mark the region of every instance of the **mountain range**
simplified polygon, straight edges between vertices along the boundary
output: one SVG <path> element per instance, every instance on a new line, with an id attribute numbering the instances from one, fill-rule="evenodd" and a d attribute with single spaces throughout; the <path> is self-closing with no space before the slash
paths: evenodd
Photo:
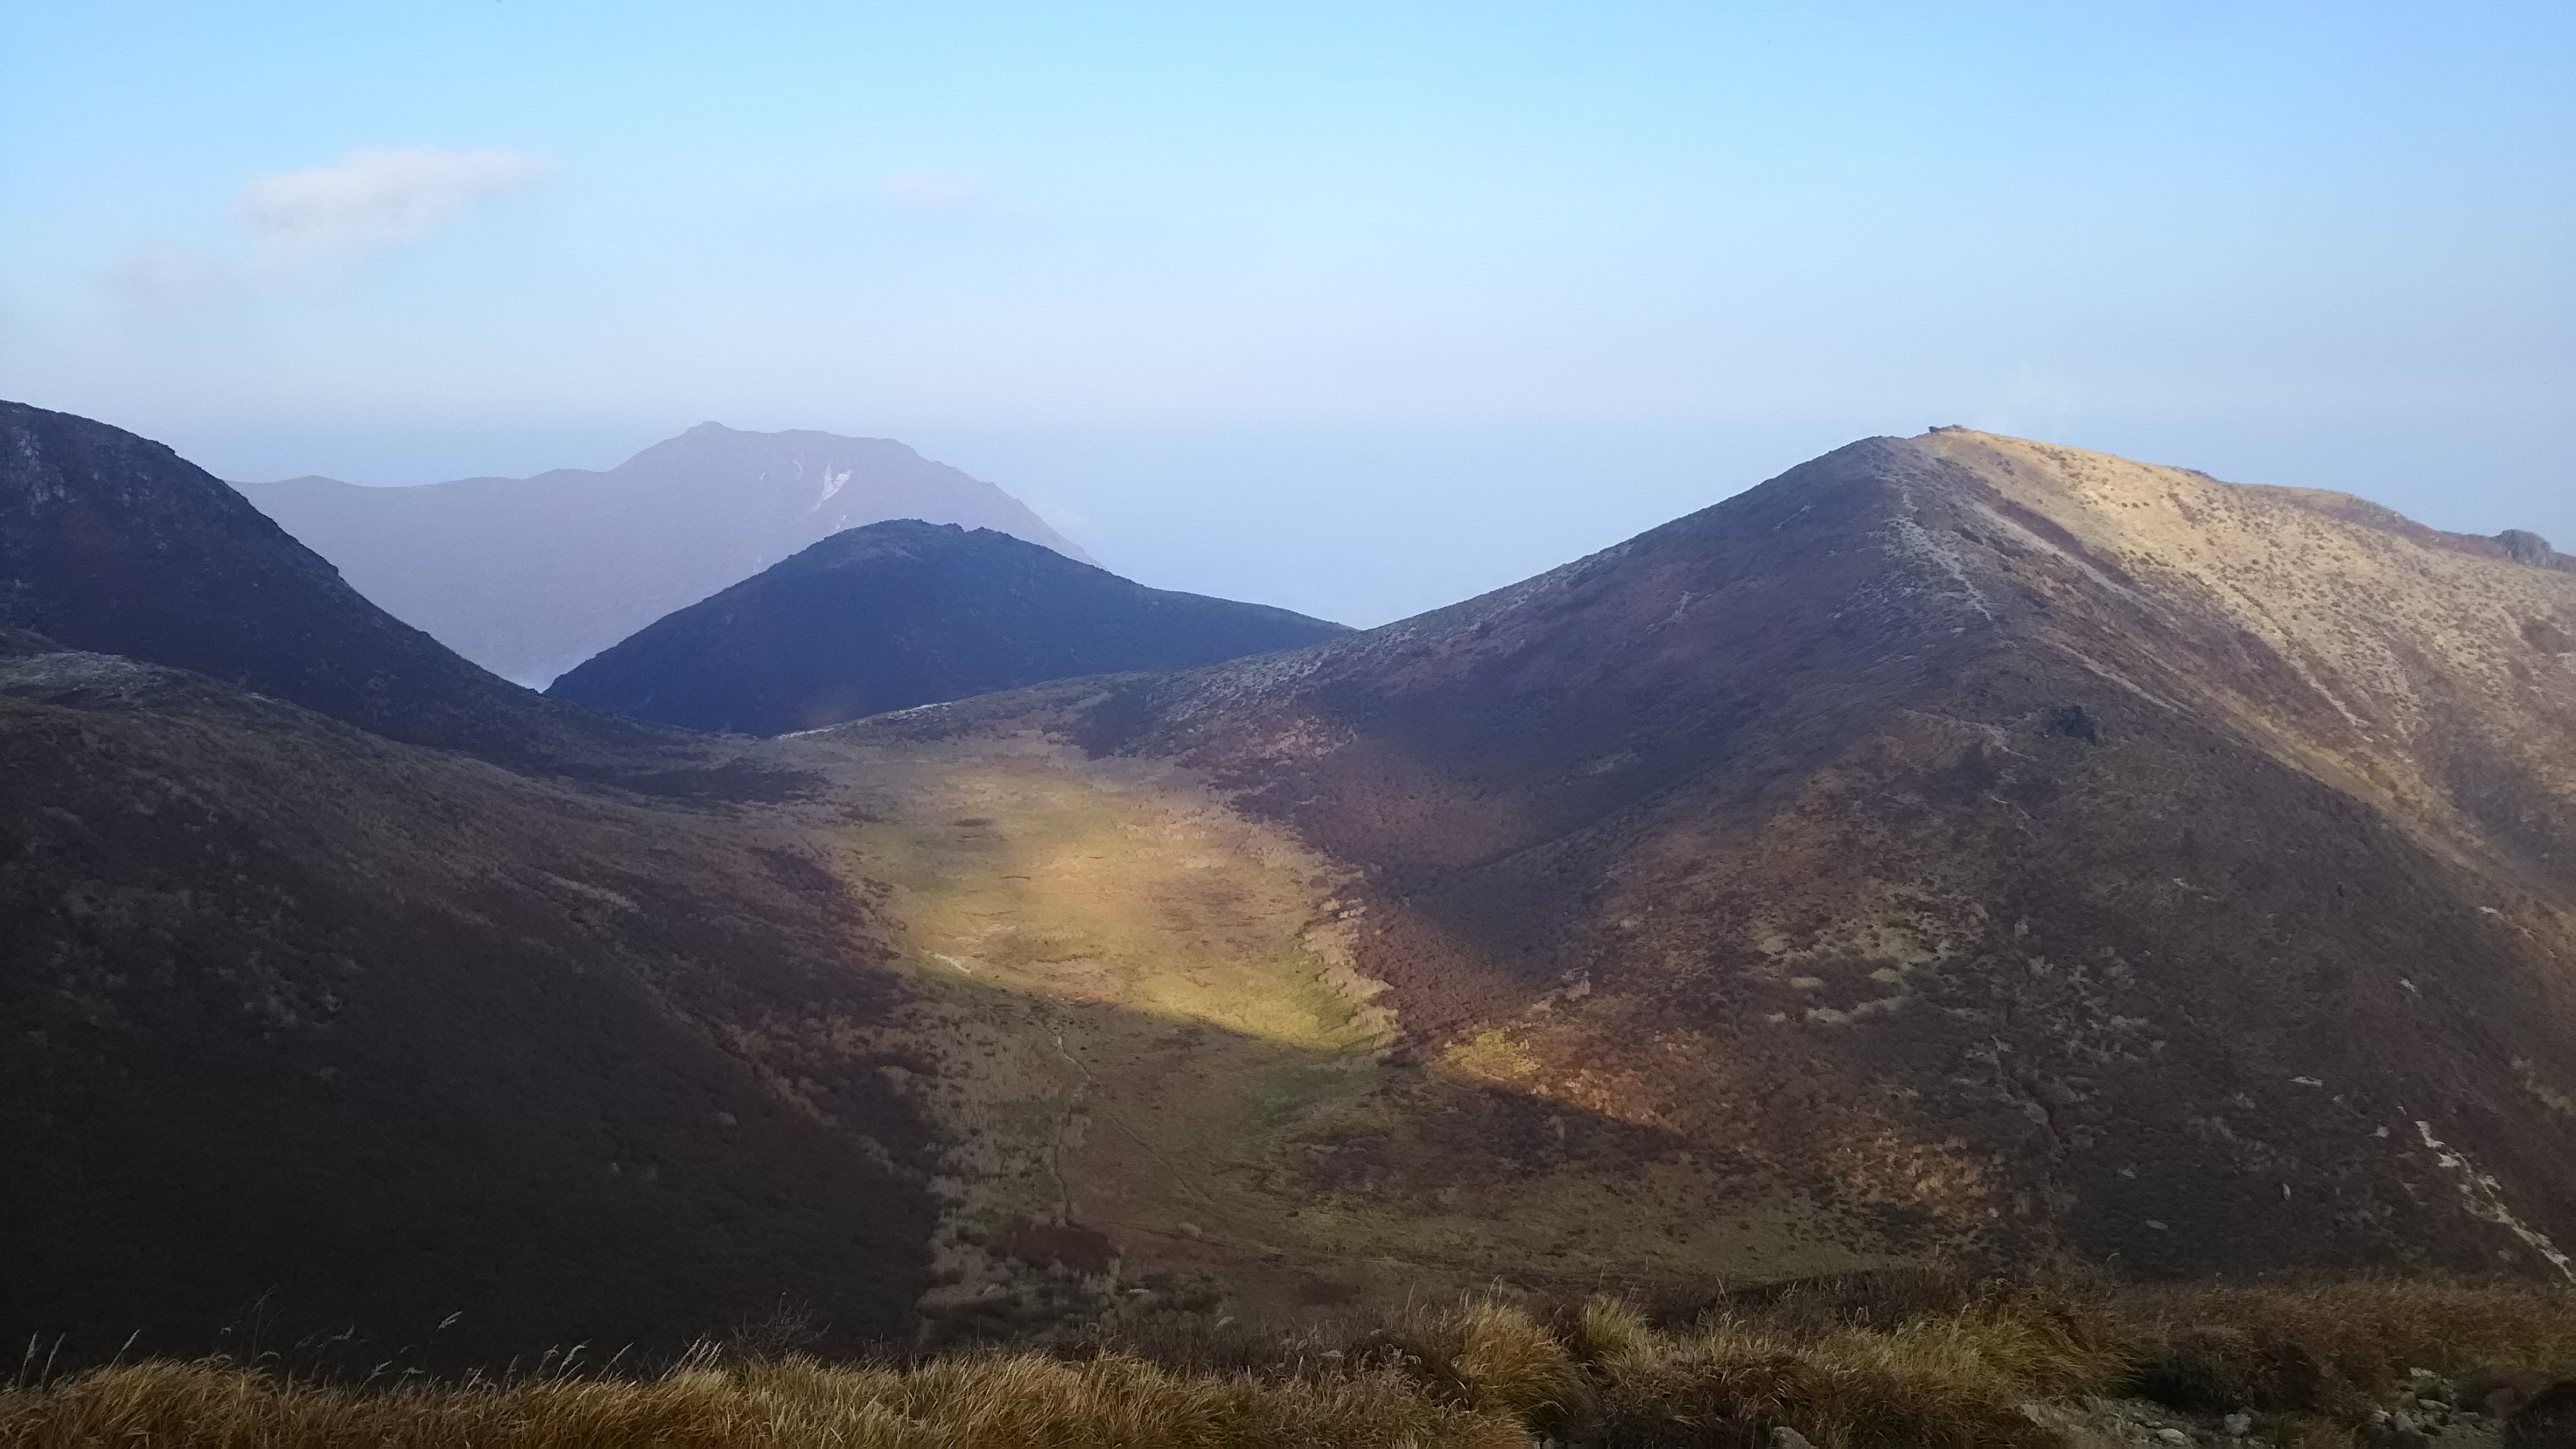
<path id="1" fill-rule="evenodd" d="M 1137 1301 L 1278 1320 L 1489 1284 L 1667 1291 L 1875 1266 L 2076 1264 L 2148 1278 L 2400 1266 L 2569 1281 L 2576 1188 L 2576 568 L 2536 539 L 2439 534 L 2342 495 L 2265 488 L 1964 429 L 1861 441 L 1595 556 L 1418 619 L 1201 667 L 1049 682 L 765 740 L 695 733 L 506 690 L 340 588 L 272 604 L 234 581 L 311 576 L 311 555 L 273 529 L 188 548 L 156 523 L 219 508 L 204 474 L 101 424 L 13 413 L 0 512 L 12 633 L 0 674 L 0 911 L 7 925 L 0 1116 L 0 1331 L 186 1349 L 248 1311 L 487 1355 L 568 1340 L 668 1345 L 799 1296 L 841 1338 L 1055 1332 Z M 490 733 L 414 729 L 349 677 L 520 712 Z M 190 630 L 130 627 L 126 596 L 203 602 Z"/>
<path id="2" fill-rule="evenodd" d="M 525 479 L 475 478 L 410 488 L 360 487 L 317 476 L 235 486 L 260 509 L 334 565 L 367 599 L 503 677 L 540 687 L 566 669 L 661 617 L 727 587 L 833 533 L 894 517 L 995 529 L 1088 563 L 1084 553 L 1003 490 L 890 441 L 807 431 L 748 433 L 709 422 L 653 446 L 609 470 L 560 469 Z"/>

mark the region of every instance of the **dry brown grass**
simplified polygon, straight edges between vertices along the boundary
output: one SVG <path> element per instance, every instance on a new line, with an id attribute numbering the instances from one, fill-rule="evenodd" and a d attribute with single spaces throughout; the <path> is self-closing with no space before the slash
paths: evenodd
<path id="1" fill-rule="evenodd" d="M 1879 1274 L 1738 1295 L 1655 1319 L 1632 1301 L 1601 1296 L 1545 1314 L 1503 1299 L 1473 1299 L 1371 1328 L 1286 1334 L 1158 1329 L 1050 1353 L 967 1353 L 899 1365 L 830 1365 L 805 1357 L 736 1364 L 703 1354 L 658 1375 L 542 1374 L 504 1382 L 305 1383 L 219 1361 L 141 1363 L 0 1391 L 0 1446 L 164 1445 L 320 1449 L 366 1445 L 572 1449 L 616 1445 L 976 1449 L 1033 1446 L 1496 1446 L 1761 1446 L 1783 1425 L 1824 1449 L 1946 1445 L 2038 1449 L 2063 1441 L 2024 1406 L 2135 1393 L 2204 1413 L 2257 1408 L 2274 1443 L 2349 1444 L 2349 1428 L 2421 1368 L 2464 1383 L 2515 1373 L 2534 1385 L 2576 1367 L 2576 1296 L 2562 1290 L 2399 1281 L 2035 1289 L 1925 1274 Z"/>
<path id="2" fill-rule="evenodd" d="M 2240 1405 L 2351 1418 L 2404 1382 L 2410 1370 L 2423 1369 L 2453 1379 L 2528 1371 L 2550 1376 L 2576 1372 L 2576 1297 L 2564 1289 L 2392 1279 L 2299 1284 L 2193 1285 L 2129 1292 L 2123 1309 L 2146 1344 L 2136 1376 L 2142 1389 L 2185 1408 Z"/>
<path id="3" fill-rule="evenodd" d="M 1521 1307 L 1486 1301 L 1470 1301 L 1451 1317 L 1449 1326 L 1456 1345 L 1450 1361 L 1475 1406 L 1525 1420 L 1545 1414 L 1562 1414 L 1575 1408 L 1585 1388 L 1567 1346 Z"/>
<path id="4" fill-rule="evenodd" d="M 940 1359 L 910 1370 L 829 1366 L 805 1358 L 728 1369 L 695 1362 L 650 1379 L 558 1377 L 504 1385 L 405 1385 L 388 1388 L 296 1385 L 226 1364 L 162 1362 L 92 1371 L 50 1387 L 0 1395 L 0 1443 L 50 1449 L 105 1445 L 408 1449 L 594 1449 L 639 1445 L 718 1449 L 827 1445 L 853 1449 L 1011 1449 L 1112 1444 L 1142 1449 L 1330 1444 L 1415 1449 L 1525 1449 L 1527 1437 L 1509 1417 L 1438 1402 L 1392 1372 L 1360 1372 L 1328 1380 L 1189 1377 L 1116 1354 L 1073 1363 L 1029 1354 Z"/>
<path id="5" fill-rule="evenodd" d="M 2124 1342 L 2104 1324 L 2029 1295 L 2001 1295 L 1991 1301 L 1913 1316 L 1891 1328 L 1784 1326 L 1732 1315 L 1716 1317 L 1693 1331 L 1659 1334 L 1613 1304 L 1587 1304 L 1581 1319 L 1583 1341 L 1607 1350 L 1591 1365 L 1601 1387 L 1582 1437 L 1593 1442 L 1642 1445 L 1762 1445 L 1775 1425 L 1794 1428 L 1823 1449 L 1868 1449 L 1872 1446 L 2050 1446 L 2059 1439 L 2021 1411 L 2027 1402 L 2108 1391 L 2119 1382 L 2130 1360 Z"/>

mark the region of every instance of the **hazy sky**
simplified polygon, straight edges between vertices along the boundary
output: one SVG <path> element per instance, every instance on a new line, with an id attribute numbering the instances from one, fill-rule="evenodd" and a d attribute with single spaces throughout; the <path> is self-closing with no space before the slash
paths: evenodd
<path id="1" fill-rule="evenodd" d="M 2576 5 L 2447 3 L 1681 4 L 910 5 L 423 0 L 287 4 L 0 0 L 0 395 L 93 415 L 165 440 L 228 477 L 324 472 L 370 484 L 602 465 L 699 420 L 899 436 L 1039 503 L 1110 564 L 1152 583 L 1253 597 L 1368 624 L 1509 580 L 1713 500 L 1850 437 L 1963 421 L 2264 481 L 2351 488 L 2456 529 L 2529 526 L 2576 544 Z"/>

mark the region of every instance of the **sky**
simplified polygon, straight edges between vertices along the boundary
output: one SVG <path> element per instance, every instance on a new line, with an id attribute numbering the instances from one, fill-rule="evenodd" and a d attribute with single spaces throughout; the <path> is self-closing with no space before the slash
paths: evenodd
<path id="1" fill-rule="evenodd" d="M 373 485 L 605 465 L 699 421 L 897 437 L 1011 490 L 1131 577 L 1372 624 L 1512 581 L 1711 502 L 1853 438 L 1960 422 L 2266 482 L 2349 489 L 2455 530 L 2531 528 L 2576 547 L 2576 6 L 2554 3 L 1575 4 L 914 4 L 371 0 L 366 4 L 0 0 L 0 396 L 94 416 L 162 440 L 227 478 L 326 474 Z"/>

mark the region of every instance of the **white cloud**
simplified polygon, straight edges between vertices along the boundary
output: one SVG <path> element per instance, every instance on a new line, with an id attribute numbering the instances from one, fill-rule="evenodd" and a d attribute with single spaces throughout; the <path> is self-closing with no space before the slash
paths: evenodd
<path id="1" fill-rule="evenodd" d="M 983 181 L 976 176 L 933 168 L 915 168 L 889 175 L 881 184 L 884 194 L 898 204 L 928 210 L 953 208 L 979 198 L 985 190 Z"/>
<path id="2" fill-rule="evenodd" d="M 394 243 L 418 237 L 479 201 L 531 186 L 549 169 L 540 158 L 509 151 L 413 147 L 359 149 L 334 164 L 255 177 L 243 187 L 238 208 L 274 256 L 289 260 Z"/>

